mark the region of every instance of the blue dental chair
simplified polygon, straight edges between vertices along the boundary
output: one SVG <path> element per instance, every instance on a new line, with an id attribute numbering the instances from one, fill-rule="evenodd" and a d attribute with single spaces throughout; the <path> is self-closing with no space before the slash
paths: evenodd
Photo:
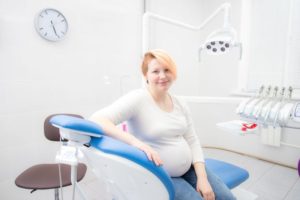
<path id="1" fill-rule="evenodd" d="M 141 151 L 134 147 L 105 135 L 100 126 L 90 121 L 74 117 L 62 115 L 58 115 L 53 117 L 50 121 L 52 125 L 60 129 L 61 137 L 68 140 L 72 146 L 76 146 L 84 155 L 96 176 L 105 180 L 114 199 L 129 200 L 173 200 L 175 193 L 171 179 L 162 167 L 157 167 L 153 162 L 149 161 L 145 154 Z M 226 185 L 231 189 L 237 186 L 247 179 L 249 175 L 247 171 L 239 167 L 225 162 L 212 159 L 206 159 L 206 163 L 207 167 L 223 180 Z"/>

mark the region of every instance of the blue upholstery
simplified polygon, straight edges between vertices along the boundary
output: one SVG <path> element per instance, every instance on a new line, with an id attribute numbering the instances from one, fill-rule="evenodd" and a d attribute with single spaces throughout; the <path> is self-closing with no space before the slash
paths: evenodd
<path id="1" fill-rule="evenodd" d="M 220 178 L 222 179 L 227 186 L 231 189 L 239 185 L 243 182 L 249 177 L 249 173 L 246 170 L 232 164 L 218 160 L 212 159 L 205 159 L 205 161 L 207 168 L 211 170 L 213 172 Z"/>

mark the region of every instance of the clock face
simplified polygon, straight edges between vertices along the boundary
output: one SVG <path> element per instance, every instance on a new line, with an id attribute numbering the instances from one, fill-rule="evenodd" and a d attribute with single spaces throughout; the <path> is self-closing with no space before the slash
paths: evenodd
<path id="1" fill-rule="evenodd" d="M 38 15 L 36 19 L 36 29 L 40 36 L 47 40 L 52 41 L 57 41 L 62 40 L 65 36 L 68 30 L 68 24 L 66 19 L 64 15 L 58 11 L 54 9 L 43 9 Z"/>

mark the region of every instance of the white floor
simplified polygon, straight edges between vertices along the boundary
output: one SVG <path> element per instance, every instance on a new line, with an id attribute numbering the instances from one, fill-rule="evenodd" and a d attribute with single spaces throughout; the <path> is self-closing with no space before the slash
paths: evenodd
<path id="1" fill-rule="evenodd" d="M 204 149 L 206 157 L 214 158 L 232 163 L 242 167 L 248 170 L 250 174 L 249 179 L 239 186 L 236 194 L 240 194 L 241 191 L 248 191 L 257 195 L 256 200 L 300 200 L 300 179 L 298 175 L 297 170 L 273 164 L 231 152 L 213 149 Z M 54 191 L 37 191 L 31 194 L 28 190 L 18 188 L 14 185 L 12 180 L 11 182 L 0 186 L 3 189 L 0 195 L 1 199 L 6 199 L 15 200 L 19 199 L 38 200 L 50 200 L 54 199 Z M 111 199 L 106 190 L 104 183 L 96 179 L 92 172 L 88 171 L 87 175 L 80 184 L 90 200 L 111 200 Z M 71 187 L 66 187 L 63 192 L 65 200 L 71 199 Z M 237 200 L 247 200 L 250 198 L 243 198 L 241 194 Z"/>

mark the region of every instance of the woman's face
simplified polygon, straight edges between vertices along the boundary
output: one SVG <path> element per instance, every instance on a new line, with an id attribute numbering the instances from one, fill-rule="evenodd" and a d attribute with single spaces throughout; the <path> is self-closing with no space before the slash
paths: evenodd
<path id="1" fill-rule="evenodd" d="M 157 59 L 153 59 L 149 62 L 148 66 L 148 70 L 146 74 L 146 78 L 148 81 L 148 83 L 149 87 L 157 91 L 167 91 L 170 87 L 172 84 L 174 80 L 174 76 L 167 66 L 165 66 L 158 62 Z"/>

